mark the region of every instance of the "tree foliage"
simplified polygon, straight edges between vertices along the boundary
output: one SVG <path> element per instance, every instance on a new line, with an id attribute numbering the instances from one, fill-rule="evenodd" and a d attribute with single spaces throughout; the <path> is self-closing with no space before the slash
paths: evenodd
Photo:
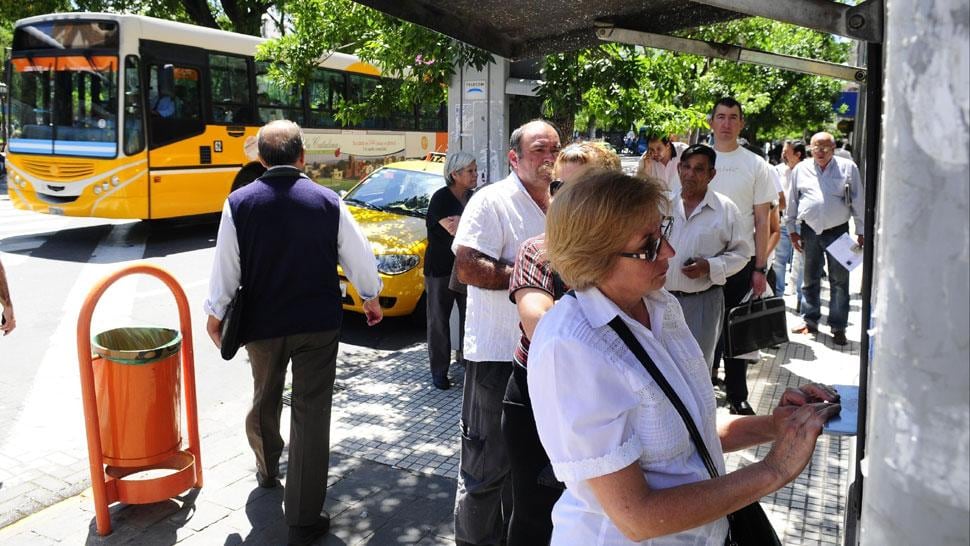
<path id="1" fill-rule="evenodd" d="M 547 113 L 564 128 L 571 128 L 573 119 L 581 124 L 626 130 L 633 126 L 645 126 L 657 133 L 682 133 L 705 126 L 706 114 L 719 96 L 732 95 L 744 105 L 747 125 L 744 135 L 752 141 L 801 133 L 830 123 L 833 118 L 832 104 L 841 87 L 840 81 L 761 66 L 709 59 L 693 55 L 610 44 L 604 44 L 587 50 L 546 56 L 542 71 L 543 82 L 538 91 Z M 759 18 L 748 18 L 694 29 L 681 33 L 682 37 L 730 44 L 775 53 L 843 63 L 848 55 L 849 43 L 816 31 Z"/>
<path id="2" fill-rule="evenodd" d="M 340 103 L 337 108 L 336 119 L 348 124 L 355 124 L 366 118 L 385 116 L 392 111 L 407 111 L 417 105 L 437 105 L 446 101 L 448 85 L 458 66 L 462 64 L 483 67 L 491 60 L 491 56 L 482 51 L 425 28 L 394 18 L 350 0 L 303 0 L 289 3 L 292 29 L 284 35 L 268 41 L 260 46 L 257 58 L 273 62 L 269 74 L 283 88 L 306 83 L 319 60 L 335 52 L 354 53 L 364 61 L 379 66 L 383 78 L 366 103 Z"/>

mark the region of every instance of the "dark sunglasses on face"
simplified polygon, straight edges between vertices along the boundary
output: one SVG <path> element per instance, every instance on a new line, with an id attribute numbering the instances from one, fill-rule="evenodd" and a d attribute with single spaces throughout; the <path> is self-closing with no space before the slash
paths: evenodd
<path id="1" fill-rule="evenodd" d="M 658 239 L 652 236 L 648 238 L 641 252 L 633 253 L 621 252 L 619 256 L 651 262 L 655 261 L 659 253 L 663 241 L 668 239 L 672 226 L 672 217 L 666 216 L 661 220 L 661 235 Z"/>

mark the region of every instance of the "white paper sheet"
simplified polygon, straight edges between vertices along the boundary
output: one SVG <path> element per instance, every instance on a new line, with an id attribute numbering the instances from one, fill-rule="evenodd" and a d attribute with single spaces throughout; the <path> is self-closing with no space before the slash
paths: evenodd
<path id="1" fill-rule="evenodd" d="M 849 271 L 851 271 L 858 267 L 863 262 L 863 249 L 846 233 L 844 233 L 830 245 L 826 249 L 833 257 Z"/>

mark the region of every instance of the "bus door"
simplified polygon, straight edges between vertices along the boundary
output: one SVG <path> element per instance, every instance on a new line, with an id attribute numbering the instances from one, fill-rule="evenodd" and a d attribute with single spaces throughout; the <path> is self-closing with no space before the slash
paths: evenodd
<path id="1" fill-rule="evenodd" d="M 205 52 L 200 49 L 146 40 L 141 40 L 141 49 L 144 75 L 143 82 L 148 141 L 149 179 L 149 218 L 164 218 L 218 211 L 227 193 L 223 183 L 208 175 L 219 165 L 213 160 L 213 141 L 206 133 L 207 127 L 204 114 L 206 59 Z"/>

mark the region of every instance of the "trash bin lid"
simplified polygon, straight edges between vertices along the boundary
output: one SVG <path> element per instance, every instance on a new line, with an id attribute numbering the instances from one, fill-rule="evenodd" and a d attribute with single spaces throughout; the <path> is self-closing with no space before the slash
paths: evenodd
<path id="1" fill-rule="evenodd" d="M 180 348 L 182 338 L 180 332 L 173 329 L 157 327 L 123 327 L 102 332 L 92 336 L 92 345 L 95 353 L 106 359 L 123 364 L 136 365 L 148 364 L 168 357 L 178 352 Z"/>

